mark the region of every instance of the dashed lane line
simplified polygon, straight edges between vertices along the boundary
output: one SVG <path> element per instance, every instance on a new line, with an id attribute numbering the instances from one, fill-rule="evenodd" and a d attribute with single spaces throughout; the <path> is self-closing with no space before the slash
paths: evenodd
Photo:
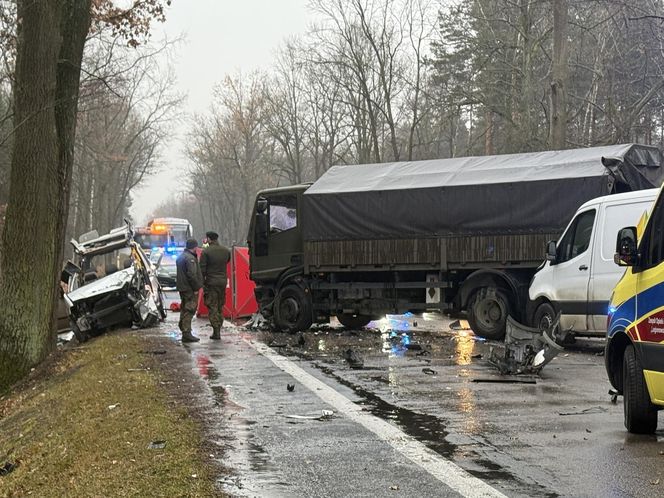
<path id="1" fill-rule="evenodd" d="M 355 403 L 326 384 L 307 372 L 287 358 L 279 354 L 264 344 L 245 339 L 246 343 L 254 348 L 273 363 L 280 369 L 291 376 L 314 393 L 325 402 L 352 421 L 361 425 L 386 442 L 396 450 L 454 491 L 465 497 L 472 498 L 505 497 L 507 496 L 478 478 L 473 476 L 451 461 L 434 452 L 423 444 L 391 424 L 375 416 L 365 412 Z"/>

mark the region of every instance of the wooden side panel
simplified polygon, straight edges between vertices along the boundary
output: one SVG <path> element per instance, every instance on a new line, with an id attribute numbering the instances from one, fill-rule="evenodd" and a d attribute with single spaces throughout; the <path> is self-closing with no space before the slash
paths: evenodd
<path id="1" fill-rule="evenodd" d="M 531 234 L 523 235 L 477 236 L 419 239 L 360 240 L 348 241 L 305 241 L 306 265 L 314 272 L 316 268 L 338 266 L 352 267 L 357 266 L 382 266 L 420 265 L 432 267 L 446 266 L 442 258 L 447 258 L 447 265 L 458 265 L 487 264 L 507 265 L 528 262 L 536 263 L 543 261 L 546 241 L 557 238 L 558 234 Z"/>

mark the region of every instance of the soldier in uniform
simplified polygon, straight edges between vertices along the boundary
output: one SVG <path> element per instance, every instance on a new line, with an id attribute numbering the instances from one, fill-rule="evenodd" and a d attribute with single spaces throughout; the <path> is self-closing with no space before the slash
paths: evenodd
<path id="1" fill-rule="evenodd" d="M 177 272 L 176 283 L 181 299 L 181 306 L 179 326 L 182 333 L 182 342 L 197 342 L 201 339 L 192 335 L 191 328 L 191 323 L 197 309 L 198 299 L 198 292 L 203 285 L 203 279 L 196 252 L 199 243 L 194 239 L 189 239 L 186 243 L 186 248 L 176 261 Z"/>
<path id="2" fill-rule="evenodd" d="M 230 258 L 230 252 L 228 248 L 220 244 L 218 240 L 219 236 L 216 232 L 210 231 L 206 233 L 208 245 L 202 252 L 200 265 L 204 281 L 204 299 L 209 311 L 209 319 L 214 333 L 209 337 L 214 340 L 220 340 L 220 331 L 223 324 L 223 308 L 225 301 L 225 296 L 227 281 L 226 269 Z"/>

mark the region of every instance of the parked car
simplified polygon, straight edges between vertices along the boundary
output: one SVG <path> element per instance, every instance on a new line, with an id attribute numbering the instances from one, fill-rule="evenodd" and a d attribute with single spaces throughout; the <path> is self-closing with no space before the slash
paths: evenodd
<path id="1" fill-rule="evenodd" d="M 660 189 L 649 189 L 595 198 L 585 203 L 577 211 L 558 242 L 549 242 L 546 249 L 546 261 L 532 279 L 529 290 L 529 311 L 530 323 L 541 330 L 547 330 L 557 313 L 561 312 L 560 326 L 564 330 L 585 335 L 605 335 L 610 294 L 625 269 L 614 265 L 615 241 L 619 229 L 626 225 L 635 225 L 643 214 L 650 209 Z"/>
<path id="2" fill-rule="evenodd" d="M 80 343 L 116 325 L 147 327 L 154 325 L 165 318 L 161 288 L 153 266 L 138 244 L 134 242 L 131 225 L 112 230 L 108 235 L 99 236 L 96 231 L 83 235 L 79 241 L 71 240 L 74 250 L 74 260 L 68 262 L 62 274 L 62 282 L 65 289 L 64 300 L 68 310 L 71 328 Z"/>
<path id="3" fill-rule="evenodd" d="M 606 369 L 611 383 L 618 392 L 623 394 L 625 427 L 632 433 L 654 433 L 657 427 L 657 411 L 664 407 L 664 196 L 660 193 L 649 218 L 644 217 L 637 227 L 631 226 L 621 229 L 617 235 L 615 262 L 622 267 L 628 267 L 622 278 L 615 287 L 610 301 L 605 359 Z"/>
<path id="4" fill-rule="evenodd" d="M 184 249 L 179 247 L 170 248 L 153 250 L 150 255 L 150 260 L 156 270 L 156 276 L 161 286 L 164 291 L 171 291 L 176 290 L 176 282 L 177 272 L 176 261 L 178 256 L 182 253 Z"/>

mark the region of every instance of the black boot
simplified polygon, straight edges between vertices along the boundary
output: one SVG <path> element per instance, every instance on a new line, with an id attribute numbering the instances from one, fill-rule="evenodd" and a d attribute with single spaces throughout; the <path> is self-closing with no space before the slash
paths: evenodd
<path id="1" fill-rule="evenodd" d="M 181 339 L 183 343 L 189 343 L 198 342 L 201 340 L 197 337 L 193 336 L 191 332 L 183 332 L 182 335 L 182 339 Z"/>
<path id="2" fill-rule="evenodd" d="M 215 340 L 219 340 L 221 339 L 220 334 L 220 329 L 218 328 L 213 328 L 213 333 L 210 337 L 210 339 Z"/>

